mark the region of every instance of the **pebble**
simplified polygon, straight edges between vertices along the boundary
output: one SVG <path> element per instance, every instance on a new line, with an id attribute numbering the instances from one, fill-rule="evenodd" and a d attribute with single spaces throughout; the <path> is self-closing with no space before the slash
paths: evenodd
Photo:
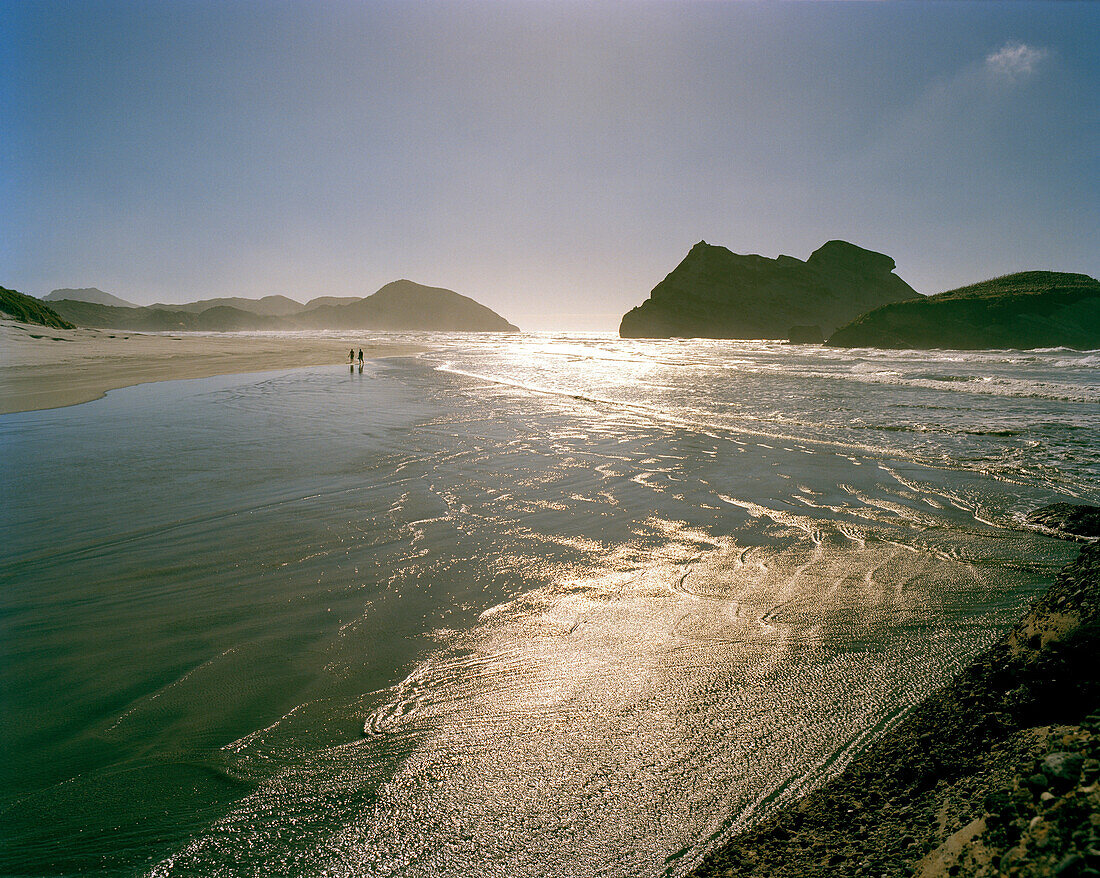
<path id="1" fill-rule="evenodd" d="M 1059 751 L 1047 755 L 1042 762 L 1042 773 L 1049 779 L 1051 784 L 1066 787 L 1075 785 L 1081 773 L 1084 761 L 1083 756 L 1079 753 Z"/>

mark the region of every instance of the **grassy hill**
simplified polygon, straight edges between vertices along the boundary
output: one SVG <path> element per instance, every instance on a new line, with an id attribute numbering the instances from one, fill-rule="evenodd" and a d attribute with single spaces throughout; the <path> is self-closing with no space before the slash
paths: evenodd
<path id="1" fill-rule="evenodd" d="M 836 331 L 827 342 L 833 346 L 924 349 L 1027 349 L 1058 346 L 1082 349 L 1100 348 L 1100 281 L 1083 274 L 1043 271 L 1027 271 L 1003 276 L 920 299 L 883 306 L 863 315 Z"/>
<path id="2" fill-rule="evenodd" d="M 20 322 L 36 324 L 56 328 L 68 329 L 75 328 L 73 324 L 62 318 L 58 313 L 38 299 L 0 286 L 0 313 Z"/>

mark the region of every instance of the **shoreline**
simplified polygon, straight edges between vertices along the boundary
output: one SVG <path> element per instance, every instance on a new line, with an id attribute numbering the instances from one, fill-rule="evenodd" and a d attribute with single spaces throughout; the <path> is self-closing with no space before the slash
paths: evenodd
<path id="1" fill-rule="evenodd" d="M 690 878 L 808 878 L 820 875 L 878 878 L 998 878 L 1002 876 L 1084 878 L 1100 874 L 1100 677 L 1096 660 L 1100 646 L 1100 508 L 1055 504 L 1034 511 L 1028 519 L 1053 526 L 1063 538 L 1089 540 L 1007 634 L 914 708 L 902 722 L 853 759 L 843 771 L 816 790 L 787 802 L 760 822 L 720 843 L 690 874 Z"/>
<path id="2" fill-rule="evenodd" d="M 102 398 L 108 391 L 146 383 L 324 365 L 347 365 L 347 350 L 362 348 L 366 359 L 414 355 L 428 349 L 423 346 L 356 342 L 354 333 L 332 338 L 311 338 L 173 334 L 153 335 L 130 331 L 81 328 L 66 330 L 6 320 L 0 321 L 0 415 L 72 406 Z"/>

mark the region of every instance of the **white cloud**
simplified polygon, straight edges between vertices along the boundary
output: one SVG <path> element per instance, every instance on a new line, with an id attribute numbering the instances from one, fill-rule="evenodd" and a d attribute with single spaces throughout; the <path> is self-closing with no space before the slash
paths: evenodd
<path id="1" fill-rule="evenodd" d="M 1030 46 L 1023 43 L 1007 43 L 999 50 L 988 55 L 985 60 L 985 66 L 987 70 L 995 74 L 1015 79 L 1033 74 L 1039 64 L 1048 54 L 1046 49 Z"/>

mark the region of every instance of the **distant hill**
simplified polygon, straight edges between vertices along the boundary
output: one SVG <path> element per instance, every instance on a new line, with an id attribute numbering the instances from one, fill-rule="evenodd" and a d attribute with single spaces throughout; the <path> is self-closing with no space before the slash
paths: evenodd
<path id="1" fill-rule="evenodd" d="M 833 346 L 926 349 L 1024 349 L 1061 346 L 1086 350 L 1100 348 L 1100 281 L 1086 275 L 1046 271 L 1031 271 L 1007 275 L 909 302 L 887 305 L 863 315 L 835 332 L 827 341 Z"/>
<path id="2" fill-rule="evenodd" d="M 825 334 L 862 313 L 884 304 L 918 298 L 918 294 L 893 272 L 895 265 L 893 258 L 836 239 L 821 246 L 804 262 L 788 255 L 771 259 L 757 255 L 738 255 L 725 248 L 701 242 L 695 245 L 681 263 L 652 291 L 649 299 L 622 317 L 620 337 L 790 338 L 791 327 L 818 328 Z"/>
<path id="3" fill-rule="evenodd" d="M 267 317 L 224 306 L 212 308 L 198 314 L 185 311 L 173 311 L 157 308 L 128 307 L 123 308 L 78 301 L 63 300 L 52 303 L 56 311 L 66 319 L 81 326 L 154 332 L 159 331 L 229 331 L 275 329 L 286 328 L 279 324 L 279 318 Z"/>
<path id="4" fill-rule="evenodd" d="M 54 328 L 69 329 L 75 328 L 73 324 L 66 321 L 55 311 L 38 299 L 0 286 L 0 314 L 19 322 L 41 325 Z"/>
<path id="5" fill-rule="evenodd" d="M 516 327 L 488 308 L 467 297 L 446 289 L 424 286 L 405 279 L 388 284 L 368 298 L 322 298 L 319 305 L 297 305 L 296 312 L 280 315 L 267 315 L 228 305 L 217 305 L 197 311 L 188 308 L 213 302 L 241 301 L 255 305 L 257 300 L 209 300 L 184 306 L 116 307 L 83 301 L 63 300 L 51 303 L 60 316 L 79 325 L 95 327 L 153 331 L 234 331 L 255 330 L 342 329 L 475 331 L 516 331 Z M 292 302 L 284 297 L 266 297 Z"/>
<path id="6" fill-rule="evenodd" d="M 372 296 L 342 305 L 323 305 L 296 316 L 303 328 L 355 328 L 389 330 L 485 331 L 503 332 L 518 331 L 516 327 L 495 312 L 472 299 L 447 289 L 425 286 L 403 279 L 385 285 Z"/>
<path id="7" fill-rule="evenodd" d="M 118 297 L 95 288 L 84 288 L 76 289 L 66 288 L 54 290 L 42 299 L 47 302 L 65 300 L 86 302 L 117 307 L 138 307 L 132 303 Z"/>
<path id="8" fill-rule="evenodd" d="M 336 306 L 349 304 L 355 302 L 362 301 L 363 297 L 347 297 L 325 296 L 315 298 L 308 301 L 304 307 L 304 310 L 311 310 L 318 307 L 327 306 Z"/>
<path id="9" fill-rule="evenodd" d="M 300 303 L 283 295 L 271 295 L 256 299 L 251 299 L 238 297 L 216 298 L 181 304 L 168 304 L 158 303 L 147 307 L 159 310 L 170 311 L 183 311 L 193 313 L 200 313 L 216 307 L 229 307 L 250 313 L 266 316 L 285 316 L 299 312 L 305 307 Z"/>

